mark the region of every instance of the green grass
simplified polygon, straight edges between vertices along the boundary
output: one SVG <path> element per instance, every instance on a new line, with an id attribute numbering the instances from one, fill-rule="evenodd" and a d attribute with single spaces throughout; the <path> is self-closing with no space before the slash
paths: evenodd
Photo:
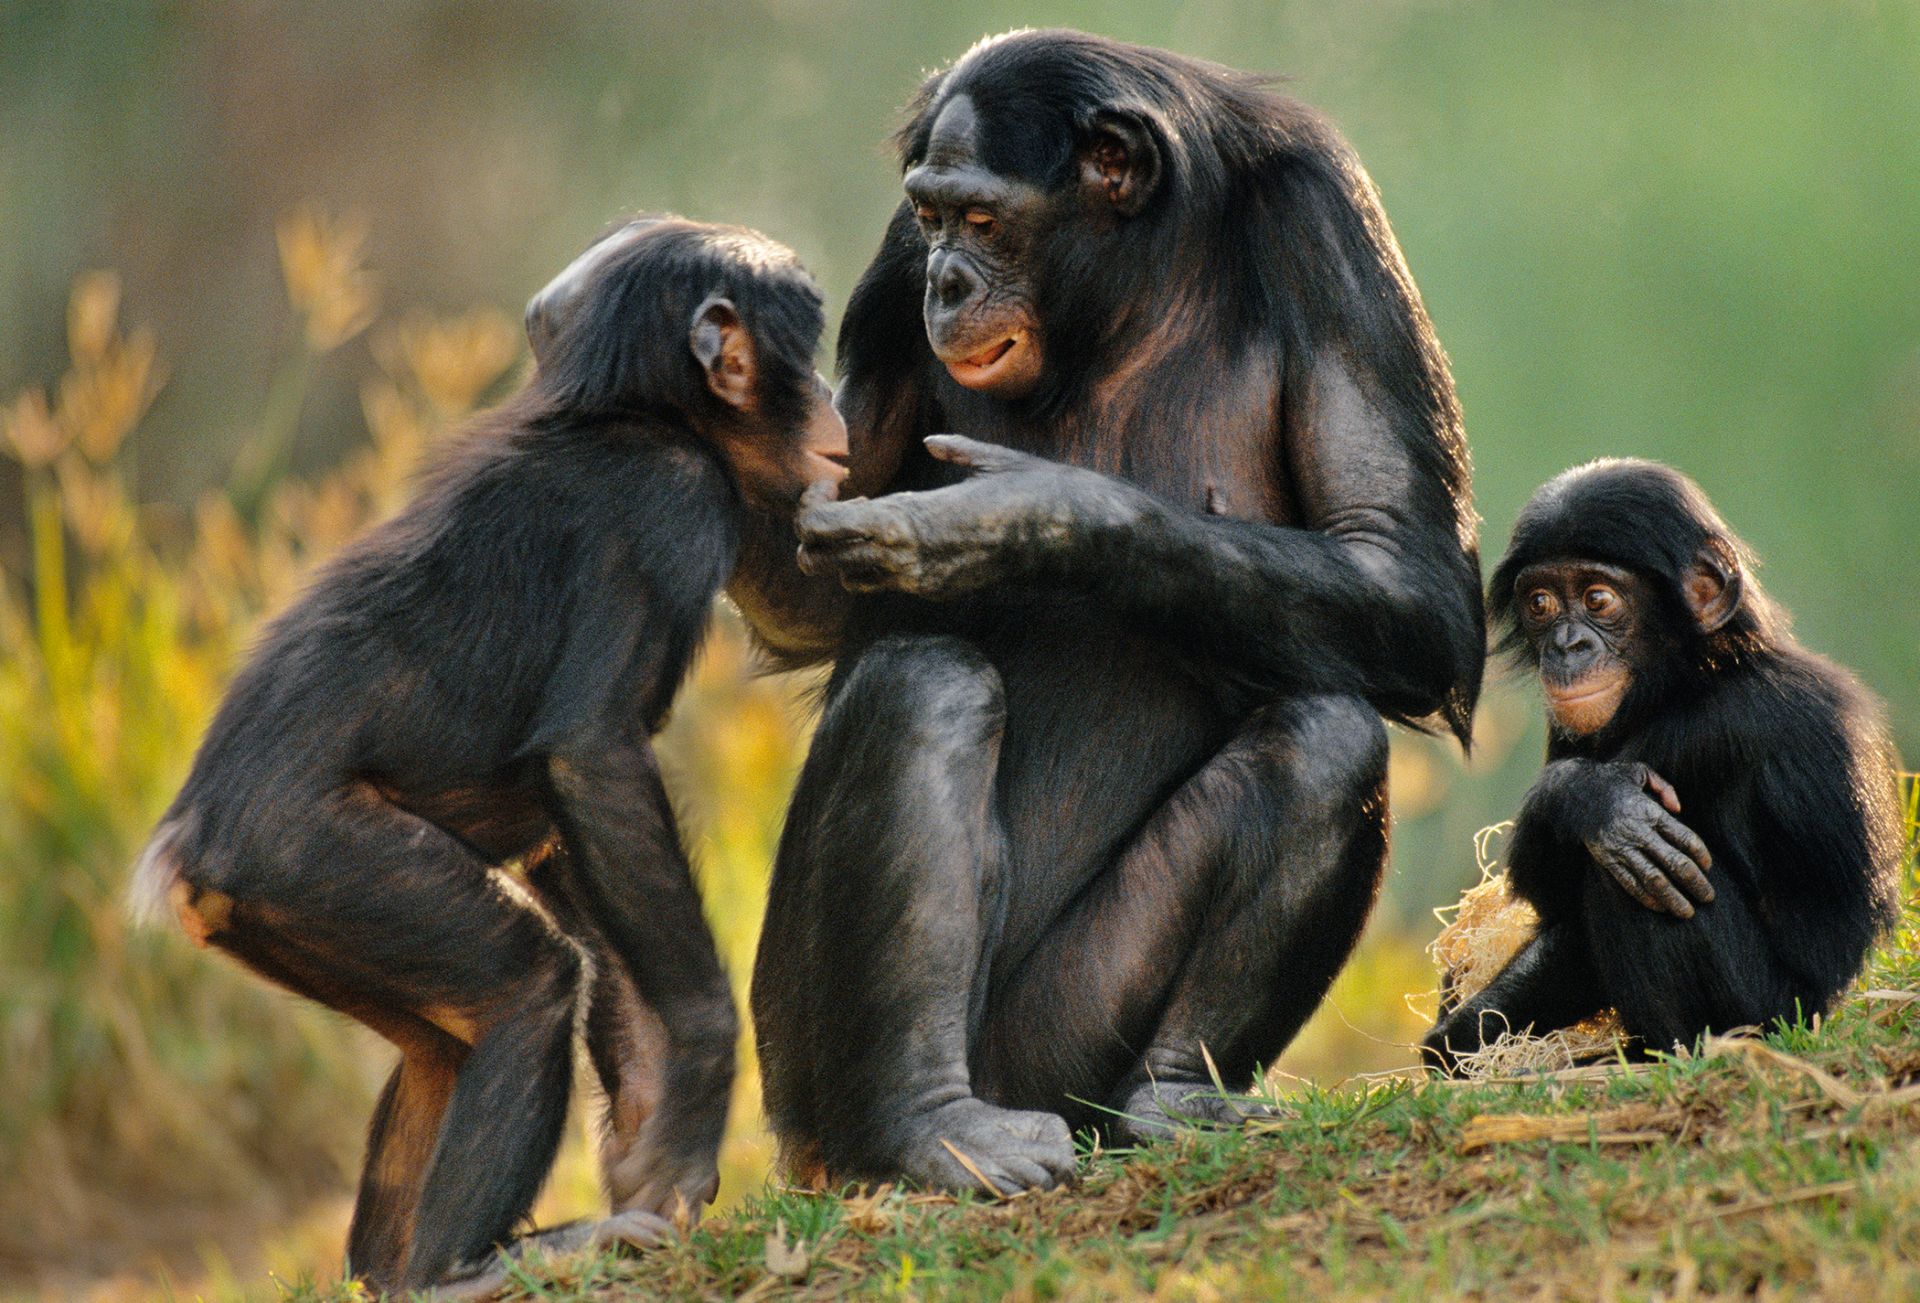
<path id="1" fill-rule="evenodd" d="M 1920 1298 L 1920 912 L 1911 911 L 1859 987 L 1828 1019 L 1776 1026 L 1766 1038 L 1709 1043 L 1704 1051 L 1638 1067 L 1611 1065 L 1516 1081 L 1465 1084 L 1389 1075 L 1277 1097 L 1278 1117 L 1229 1133 L 1194 1133 L 1137 1152 L 1089 1154 L 1077 1188 L 998 1203 L 890 1190 L 821 1195 L 772 1189 L 707 1222 L 685 1242 L 639 1258 L 607 1253 L 529 1264 L 503 1299 L 600 1301 L 634 1298 L 1234 1299 L 1663 1298 L 1722 1295 L 1880 1299 Z M 351 1288 L 292 1290 L 303 1303 L 354 1298 Z"/>

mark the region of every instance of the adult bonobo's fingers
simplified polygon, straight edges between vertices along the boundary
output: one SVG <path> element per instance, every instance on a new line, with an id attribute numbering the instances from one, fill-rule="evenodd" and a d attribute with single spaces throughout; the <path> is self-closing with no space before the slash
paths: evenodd
<path id="1" fill-rule="evenodd" d="M 857 498 L 846 501 L 823 502 L 803 509 L 795 519 L 795 529 L 802 542 L 809 545 L 823 545 L 850 538 L 875 536 L 883 521 L 897 514 L 896 510 L 869 499 Z"/>
<path id="2" fill-rule="evenodd" d="M 802 493 L 798 502 L 797 510 L 803 512 L 809 509 L 838 501 L 839 486 L 837 482 L 829 479 L 822 479 L 809 484 Z"/>
<path id="3" fill-rule="evenodd" d="M 1670 813 L 1677 814 L 1681 812 L 1681 803 L 1676 789 L 1663 778 L 1642 764 L 1640 771 L 1642 783 Z"/>
<path id="4" fill-rule="evenodd" d="M 996 471 L 1010 469 L 1030 459 L 1028 455 L 1005 447 L 954 434 L 938 434 L 926 437 L 923 442 L 930 453 L 938 459 L 980 471 Z"/>

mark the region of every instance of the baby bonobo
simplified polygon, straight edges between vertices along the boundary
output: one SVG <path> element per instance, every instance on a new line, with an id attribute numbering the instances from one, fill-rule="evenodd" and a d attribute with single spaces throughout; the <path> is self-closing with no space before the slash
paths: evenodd
<path id="1" fill-rule="evenodd" d="M 1508 883 L 1540 916 L 1538 932 L 1484 989 L 1443 1014 L 1423 1046 L 1430 1062 L 1444 1069 L 1508 1030 L 1545 1034 L 1612 1007 L 1640 1053 L 1692 1044 L 1702 1033 L 1821 1013 L 1859 972 L 1872 939 L 1894 917 L 1900 838 L 1892 758 L 1877 702 L 1842 668 L 1801 648 L 1752 576 L 1749 555 L 1691 479 L 1649 461 L 1603 460 L 1567 472 L 1545 485 L 1525 507 L 1489 586 L 1488 607 L 1514 660 L 1538 671 L 1551 713 L 1547 765 L 1526 797 L 1509 841 Z"/>
<path id="2" fill-rule="evenodd" d="M 402 1052 L 376 1108 L 348 1244 L 348 1268 L 374 1289 L 402 1293 L 473 1272 L 526 1214 L 553 1160 L 569 1099 L 576 1016 L 610 1105 L 601 1160 L 613 1214 L 591 1234 L 645 1243 L 712 1200 L 734 1062 L 736 1015 L 651 748 L 747 532 L 784 526 L 806 484 L 844 475 L 845 430 L 812 363 L 823 321 L 819 291 L 788 249 L 745 230 L 645 217 L 608 232 L 532 301 L 526 318 L 537 370 L 521 393 L 473 423 L 402 512 L 345 549 L 267 631 L 231 689 L 138 868 L 136 891 L 175 912 L 189 934 L 282 985 L 362 1021 Z"/>

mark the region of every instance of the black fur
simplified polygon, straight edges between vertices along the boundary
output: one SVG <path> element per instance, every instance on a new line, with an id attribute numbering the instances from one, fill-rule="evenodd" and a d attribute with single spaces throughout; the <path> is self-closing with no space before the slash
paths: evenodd
<path id="1" fill-rule="evenodd" d="M 1031 295 L 1046 343 L 1045 376 L 1012 400 L 963 389 L 934 358 L 922 320 L 930 244 L 903 203 L 849 305 L 838 343 L 852 453 L 847 499 L 801 514 L 804 554 L 868 595 L 760 626 L 776 651 L 841 655 L 786 827 L 755 976 L 754 1003 L 770 1114 L 795 1166 L 978 1186 L 938 1141 L 959 1146 L 997 1188 L 1050 1184 L 1072 1170 L 1064 1119 L 1126 1136 L 1154 1134 L 1175 1114 L 1232 1119 L 1207 1090 L 1209 1055 L 1234 1089 L 1279 1052 L 1319 1001 L 1366 919 L 1385 859 L 1384 715 L 1467 734 L 1485 650 L 1466 453 L 1447 367 L 1369 180 L 1344 142 L 1316 114 L 1244 73 L 1079 33 L 1048 30 L 993 38 L 926 83 L 899 138 L 903 166 L 917 167 L 942 107 L 964 93 L 979 112 L 979 161 L 1044 189 L 1050 219 L 1012 288 Z M 1078 201 L 1079 157 L 1103 112 L 1143 121 L 1161 156 L 1160 184 L 1142 210 L 1125 218 Z M 988 439 L 991 468 L 965 476 L 920 443 L 942 430 Z"/>
<path id="2" fill-rule="evenodd" d="M 1858 975 L 1873 937 L 1895 918 L 1900 837 L 1892 755 L 1878 703 L 1843 668 L 1800 647 L 1752 573 L 1753 558 L 1692 481 L 1665 466 L 1637 460 L 1604 460 L 1569 471 L 1543 487 L 1525 507 L 1489 586 L 1488 605 L 1515 665 L 1532 670 L 1540 658 L 1518 619 L 1515 578 L 1530 565 L 1561 560 L 1606 561 L 1649 580 L 1657 597 L 1658 655 L 1637 660 L 1633 683 L 1610 724 L 1584 737 L 1553 730 L 1546 769 L 1522 808 L 1509 846 L 1509 881 L 1542 915 L 1540 936 L 1488 990 L 1443 1017 L 1427 1043 L 1435 1060 L 1445 1066 L 1485 1035 L 1532 1025 L 1540 1033 L 1612 1006 L 1648 1050 L 1692 1043 L 1702 1032 L 1818 1014 Z M 1594 865 L 1597 811 L 1648 803 L 1637 777 L 1646 770 L 1670 782 L 1682 803 L 1678 818 L 1706 844 L 1713 898 L 1682 919 L 1637 903 Z M 1690 616 L 1682 579 L 1703 552 L 1728 565 L 1739 586 L 1739 605 L 1723 626 L 1704 634 Z"/>
<path id="3" fill-rule="evenodd" d="M 592 981 L 589 1043 L 609 1094 L 608 1181 L 616 1205 L 664 1214 L 711 1199 L 732 1071 L 736 1017 L 648 741 L 665 716 L 733 564 L 751 489 L 736 472 L 743 443 L 791 444 L 806 403 L 821 320 L 820 295 L 786 251 L 749 232 L 648 218 L 606 236 L 626 240 L 571 297 L 526 389 L 470 426 L 399 514 L 345 549 L 268 629 L 231 687 L 141 868 L 147 894 L 168 898 L 191 929 L 275 981 L 363 1020 L 404 1052 L 376 1113 L 349 1245 L 349 1266 L 377 1290 L 422 1288 L 506 1238 L 527 1211 L 552 1160 L 567 1105 L 574 1021 Z M 710 393 L 687 342 L 695 310 L 713 293 L 730 296 L 758 347 L 764 420 L 739 420 Z"/>

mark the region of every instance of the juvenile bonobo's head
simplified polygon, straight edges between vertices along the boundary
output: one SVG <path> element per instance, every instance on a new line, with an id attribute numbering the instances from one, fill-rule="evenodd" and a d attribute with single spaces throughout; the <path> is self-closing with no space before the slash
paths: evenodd
<path id="1" fill-rule="evenodd" d="M 1579 738 L 1599 733 L 1617 720 L 1633 720 L 1683 686 L 1734 665 L 1742 654 L 1770 646 L 1778 636 L 1778 616 L 1751 576 L 1749 555 L 1692 480 L 1655 462 L 1607 459 L 1567 471 L 1541 488 L 1521 511 L 1509 547 L 1489 582 L 1488 606 L 1506 651 L 1539 674 L 1556 732 Z"/>
<path id="2" fill-rule="evenodd" d="M 1096 343 L 1102 332 L 1147 328 L 1152 308 L 1131 290 L 1174 271 L 1150 247 L 1160 205 L 1186 155 L 1167 115 L 1193 114 L 1207 97 L 1191 93 L 1202 78 L 1238 76 L 1177 56 L 1071 31 L 1017 32 L 984 41 L 923 86 L 898 137 L 906 198 L 894 231 L 925 243 L 924 323 L 932 351 L 956 383 L 999 399 L 1027 398 L 1052 371 L 1081 369 L 1062 355 L 1070 349 Z"/>
<path id="3" fill-rule="evenodd" d="M 746 498 L 764 507 L 791 507 L 807 484 L 824 479 L 838 483 L 845 475 L 847 433 L 813 361 L 824 323 L 820 291 L 791 250 L 752 230 L 646 215 L 611 228 L 531 299 L 524 318 L 537 369 L 533 384 L 552 406 L 572 416 L 614 415 L 667 416 L 684 422 L 719 449 Z"/>

